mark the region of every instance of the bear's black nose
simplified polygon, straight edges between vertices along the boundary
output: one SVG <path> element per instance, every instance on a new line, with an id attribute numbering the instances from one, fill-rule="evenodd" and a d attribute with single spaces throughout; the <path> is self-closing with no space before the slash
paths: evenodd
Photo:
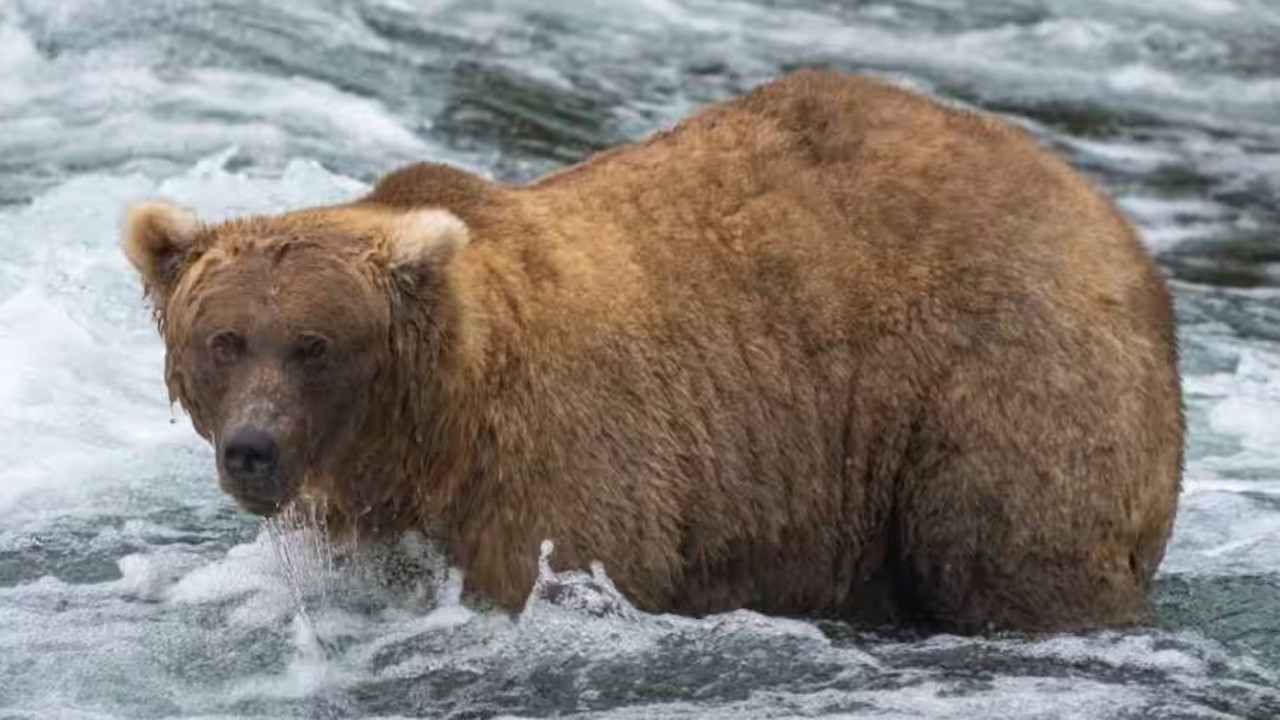
<path id="1" fill-rule="evenodd" d="M 250 427 L 237 429 L 227 439 L 222 449 L 223 470 L 241 485 L 241 493 L 263 499 L 271 499 L 278 494 L 275 475 L 279 457 L 278 448 L 274 438 L 260 429 Z"/>

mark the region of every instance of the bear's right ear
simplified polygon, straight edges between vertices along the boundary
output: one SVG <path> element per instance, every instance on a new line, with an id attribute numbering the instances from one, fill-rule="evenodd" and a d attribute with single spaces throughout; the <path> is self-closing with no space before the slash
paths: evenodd
<path id="1" fill-rule="evenodd" d="M 122 245 L 125 254 L 140 275 L 147 292 L 158 303 L 163 302 L 176 282 L 187 259 L 191 248 L 201 229 L 201 224 L 194 212 L 187 208 L 161 201 L 147 201 L 133 204 L 126 209 L 123 225 Z"/>

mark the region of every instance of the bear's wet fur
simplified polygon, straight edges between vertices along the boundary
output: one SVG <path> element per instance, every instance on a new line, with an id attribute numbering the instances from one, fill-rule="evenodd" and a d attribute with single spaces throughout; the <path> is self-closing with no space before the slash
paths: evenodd
<path id="1" fill-rule="evenodd" d="M 554 540 L 556 569 L 586 569 L 598 559 L 623 595 L 639 609 L 697 615 L 747 607 L 765 613 L 964 632 L 1120 627 L 1145 621 L 1149 586 L 1172 531 L 1183 463 L 1184 423 L 1171 299 L 1160 272 L 1116 207 L 1068 165 L 1004 122 L 869 79 L 803 70 L 698 113 L 676 127 L 523 186 L 501 185 L 455 168 L 426 162 L 398 170 L 351 203 L 205 225 L 172 204 L 143 204 L 130 216 L 124 244 L 152 299 L 166 347 L 169 390 L 218 451 L 220 483 L 248 509 L 268 516 L 291 502 L 321 505 L 334 532 L 372 538 L 416 528 L 439 541 L 464 574 L 467 594 L 516 611 L 531 593 L 542 540 Z"/>

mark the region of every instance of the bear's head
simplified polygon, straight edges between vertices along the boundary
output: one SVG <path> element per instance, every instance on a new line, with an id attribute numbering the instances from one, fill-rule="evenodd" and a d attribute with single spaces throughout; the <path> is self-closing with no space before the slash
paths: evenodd
<path id="1" fill-rule="evenodd" d="M 325 495 L 336 474 L 375 466 L 381 437 L 416 430 L 395 425 L 408 421 L 400 414 L 421 397 L 404 395 L 428 386 L 454 316 L 448 268 L 452 257 L 467 241 L 467 226 L 448 210 L 349 205 L 204 224 L 188 209 L 160 201 L 134 204 L 126 214 L 122 247 L 141 277 L 166 347 L 166 380 L 170 394 L 190 415 L 196 429 L 215 448 L 220 486 L 250 512 L 270 516 L 302 494 Z"/>

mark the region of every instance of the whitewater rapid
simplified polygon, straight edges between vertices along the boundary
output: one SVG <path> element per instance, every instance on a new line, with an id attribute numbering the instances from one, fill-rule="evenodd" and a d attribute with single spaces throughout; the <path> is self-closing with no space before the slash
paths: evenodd
<path id="1" fill-rule="evenodd" d="M 1261 0 L 1181 0 L 1155 8 L 1138 0 L 853 3 L 642 0 L 612 3 L 321 1 L 316 2 L 15 0 L 0 11 L 0 717 L 371 717 L 418 716 L 767 717 L 1280 717 L 1280 202 L 1280 6 Z M 158 196 L 191 205 L 209 219 L 346 200 L 396 164 L 424 158 L 449 161 L 499 179 L 529 178 L 605 145 L 657 129 L 697 107 L 805 62 L 873 72 L 955 101 L 1004 113 L 1068 156 L 1118 198 L 1172 278 L 1178 303 L 1191 443 L 1181 510 L 1157 590 L 1157 626 L 1133 633 L 1024 639 L 878 638 L 742 612 L 697 620 L 630 613 L 605 619 L 532 600 L 523 617 L 509 618 L 459 604 L 457 577 L 417 541 L 405 541 L 397 583 L 332 557 L 296 528 L 273 532 L 237 512 L 213 481 L 211 454 L 163 388 L 161 347 L 135 277 L 118 249 L 120 211 L 128 200 Z"/>

